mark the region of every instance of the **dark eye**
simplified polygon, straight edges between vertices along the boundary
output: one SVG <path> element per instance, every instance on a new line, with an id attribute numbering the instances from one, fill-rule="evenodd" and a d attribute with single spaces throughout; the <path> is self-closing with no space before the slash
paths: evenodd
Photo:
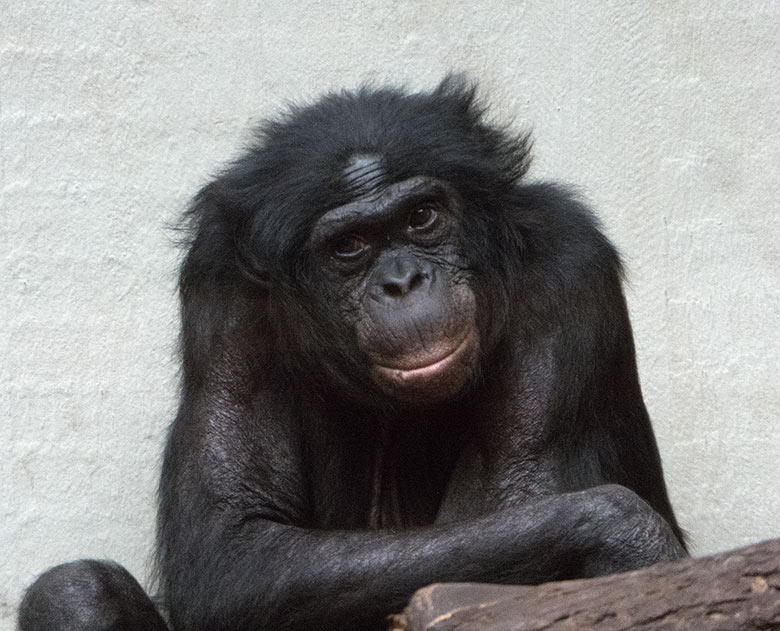
<path id="1" fill-rule="evenodd" d="M 331 252 L 335 257 L 343 259 L 354 259 L 362 255 L 368 248 L 368 244 L 358 236 L 349 234 L 338 238 L 332 243 Z"/>
<path id="2" fill-rule="evenodd" d="M 409 214 L 408 221 L 408 229 L 414 231 L 424 230 L 430 228 L 436 223 L 438 216 L 437 210 L 431 206 L 422 206 L 415 209 Z"/>

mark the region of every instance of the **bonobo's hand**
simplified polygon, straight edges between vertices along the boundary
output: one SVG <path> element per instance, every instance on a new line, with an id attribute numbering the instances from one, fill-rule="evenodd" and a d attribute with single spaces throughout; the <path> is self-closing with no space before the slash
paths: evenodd
<path id="1" fill-rule="evenodd" d="M 582 540 L 589 542 L 585 554 L 582 571 L 583 576 L 589 577 L 627 571 L 651 565 L 658 562 L 676 560 L 688 555 L 675 536 L 669 524 L 642 499 L 634 492 L 620 485 L 610 484 L 582 491 L 584 503 L 584 518 L 579 527 Z"/>

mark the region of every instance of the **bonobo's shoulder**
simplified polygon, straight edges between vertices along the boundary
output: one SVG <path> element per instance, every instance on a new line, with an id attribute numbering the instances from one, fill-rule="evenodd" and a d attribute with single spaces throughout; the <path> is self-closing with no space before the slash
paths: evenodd
<path id="1" fill-rule="evenodd" d="M 528 215 L 535 220 L 543 222 L 549 226 L 555 226 L 558 222 L 575 227 L 579 226 L 585 229 L 601 231 L 601 225 L 594 212 L 584 199 L 575 186 L 556 182 L 535 182 L 519 185 L 516 189 L 516 198 L 521 217 Z"/>
<path id="2" fill-rule="evenodd" d="M 622 271 L 619 254 L 616 248 L 605 234 L 598 216 L 574 186 L 553 182 L 539 182 L 519 186 L 516 190 L 516 221 L 526 246 L 538 252 L 546 251 L 559 257 L 576 259 L 581 267 L 592 262 Z"/>

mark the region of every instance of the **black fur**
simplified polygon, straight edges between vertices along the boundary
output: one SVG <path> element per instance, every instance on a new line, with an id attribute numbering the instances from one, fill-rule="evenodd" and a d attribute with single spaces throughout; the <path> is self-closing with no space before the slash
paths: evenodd
<path id="1" fill-rule="evenodd" d="M 486 123 L 473 88 L 451 77 L 430 93 L 409 94 L 395 89 L 369 89 L 328 95 L 313 105 L 293 109 L 259 129 L 255 143 L 197 196 L 186 218 L 190 239 L 181 274 L 183 378 L 182 405 L 170 431 L 160 485 L 158 555 L 165 600 L 174 630 L 381 628 L 385 615 L 401 609 L 414 590 L 430 582 L 451 580 L 531 583 L 624 570 L 684 555 L 684 543 L 666 494 L 659 457 L 638 382 L 631 331 L 621 287 L 621 261 L 589 210 L 562 186 L 523 182 L 529 163 L 529 141 Z M 367 260 L 361 272 L 343 272 L 312 244 L 311 233 L 323 215 L 339 207 L 364 209 L 359 220 L 386 221 L 376 208 L 385 199 L 402 206 L 408 193 L 388 194 L 389 186 L 418 177 L 444 186 L 446 201 L 436 201 L 448 228 L 434 245 L 416 242 L 376 246 L 383 256 L 402 258 L 441 295 L 461 290 L 474 299 L 479 352 L 464 386 L 443 400 L 396 396 L 373 379 L 371 359 L 353 325 L 365 318 L 363 296 L 395 273 Z M 65 593 L 71 574 L 64 570 L 57 585 L 40 580 L 26 596 L 21 629 L 91 629 L 99 626 L 54 624 L 44 596 Z M 422 295 L 413 307 L 433 321 L 456 322 L 461 307 L 429 306 Z M 130 598 L 100 604 L 125 615 Z M 89 599 L 71 599 L 58 607 L 94 608 Z M 77 619 L 94 619 L 93 611 L 82 611 Z"/>

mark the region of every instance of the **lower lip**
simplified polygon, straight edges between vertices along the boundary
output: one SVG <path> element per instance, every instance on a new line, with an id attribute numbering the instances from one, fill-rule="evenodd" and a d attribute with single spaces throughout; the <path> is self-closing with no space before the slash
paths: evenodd
<path id="1" fill-rule="evenodd" d="M 449 370 L 451 366 L 459 360 L 461 356 L 465 354 L 473 339 L 474 333 L 470 331 L 460 344 L 451 352 L 444 357 L 431 363 L 417 368 L 408 369 L 394 368 L 378 365 L 375 366 L 375 370 L 383 377 L 400 385 L 422 383 L 426 382 Z"/>

